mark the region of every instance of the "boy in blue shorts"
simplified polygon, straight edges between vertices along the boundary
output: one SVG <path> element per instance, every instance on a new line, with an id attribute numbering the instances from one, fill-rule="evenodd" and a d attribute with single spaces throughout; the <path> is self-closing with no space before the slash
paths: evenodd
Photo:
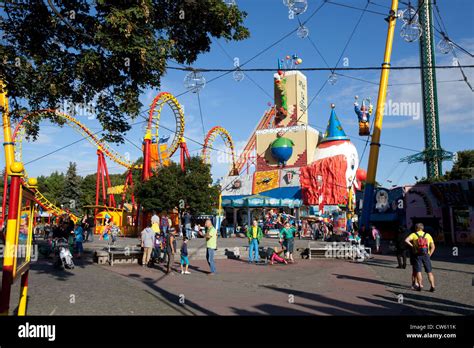
<path id="1" fill-rule="evenodd" d="M 188 240 L 186 236 L 183 236 L 183 240 L 182 245 L 180 250 L 181 254 L 180 262 L 181 266 L 181 274 L 190 274 L 190 272 L 188 270 L 189 263 L 187 245 L 187 240 Z"/>

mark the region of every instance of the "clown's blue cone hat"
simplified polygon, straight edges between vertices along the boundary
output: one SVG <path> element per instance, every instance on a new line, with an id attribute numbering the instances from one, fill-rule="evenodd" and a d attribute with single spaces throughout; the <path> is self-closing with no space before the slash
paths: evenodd
<path id="1" fill-rule="evenodd" d="M 349 140 L 349 139 L 345 133 L 339 120 L 335 112 L 335 105 L 331 103 L 331 108 L 332 108 L 326 131 L 323 138 L 322 142 L 325 142 L 339 140 Z"/>

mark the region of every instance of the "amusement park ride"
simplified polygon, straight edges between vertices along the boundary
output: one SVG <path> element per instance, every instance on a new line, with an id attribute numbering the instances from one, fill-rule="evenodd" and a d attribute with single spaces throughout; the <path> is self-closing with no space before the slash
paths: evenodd
<path id="1" fill-rule="evenodd" d="M 367 174 L 359 169 L 359 160 L 356 149 L 344 132 L 335 111 L 335 104 L 331 105 L 331 112 L 327 129 L 324 135 L 309 126 L 307 107 L 307 77 L 298 70 L 282 68 L 284 60 L 279 60 L 277 73 L 273 75 L 275 103 L 266 110 L 250 136 L 240 155 L 236 159 L 234 143 L 229 133 L 225 128 L 218 126 L 211 128 L 205 137 L 202 152 L 202 160 L 209 164 L 214 142 L 219 135 L 230 152 L 231 162 L 229 173 L 223 182 L 222 194 L 240 196 L 276 192 L 287 192 L 298 185 L 306 205 L 339 204 L 344 201 L 352 214 L 353 190 L 360 187 L 360 182 L 365 180 L 364 206 L 360 225 L 366 225 L 369 221 L 374 192 L 384 108 L 387 90 L 393 39 L 399 0 L 392 0 L 390 14 L 387 18 L 388 28 L 384 59 L 382 66 L 377 104 L 371 138 L 371 148 Z M 159 93 L 151 103 L 143 144 L 143 164 L 134 163 L 120 154 L 99 138 L 74 117 L 53 109 L 39 110 L 24 116 L 16 126 L 12 134 L 8 109 L 7 93 L 3 88 L 0 94 L 0 105 L 2 109 L 5 157 L 6 164 L 1 225 L 6 221 L 5 251 L 17 245 L 22 233 L 25 246 L 30 246 L 36 206 L 40 206 L 57 217 L 67 215 L 75 222 L 80 219 L 70 211 L 57 207 L 38 191 L 36 178 L 28 178 L 22 163 L 22 143 L 28 122 L 54 115 L 89 141 L 97 150 L 98 157 L 95 205 L 88 207 L 94 209 L 95 219 L 103 224 L 106 213 L 116 217 L 121 228 L 127 223 L 136 229 L 140 227 L 139 206 L 131 194 L 132 219 L 123 219 L 127 194 L 133 186 L 132 170 L 140 170 L 142 181 L 148 180 L 159 167 L 168 165 L 173 154 L 179 149 L 181 170 L 185 171 L 189 154 L 184 137 L 185 121 L 183 109 L 176 98 L 168 92 Z M 429 175 L 438 175 L 441 170 L 441 160 L 446 157 L 439 144 L 434 69 L 421 69 L 424 78 L 423 85 L 425 105 L 425 112 L 431 113 L 431 117 L 425 117 L 426 152 L 418 157 L 427 163 Z M 0 312 L 8 314 L 11 283 L 21 275 L 21 294 L 18 315 L 26 314 L 26 303 L 29 256 L 20 262 L 12 253 L 6 253 L 4 260 Z M 175 133 L 169 145 L 163 144 L 159 136 L 159 127 L 162 110 L 165 105 L 171 109 L 175 119 Z M 353 108 L 359 119 L 359 135 L 370 136 L 370 118 L 373 108 L 369 98 L 364 98 L 359 106 L 357 98 Z M 105 157 L 127 169 L 126 182 L 119 187 L 112 187 Z M 434 62 L 426 52 L 430 43 L 429 38 L 424 38 L 421 45 L 423 49 L 422 64 L 433 66 Z M 421 1 L 420 17 L 429 23 L 431 9 Z M 295 55 L 285 57 L 296 65 L 301 64 L 302 59 Z M 117 204 L 114 194 L 121 194 L 121 203 Z M 249 172 L 252 165 L 255 170 L 254 174 Z"/>
<path id="2" fill-rule="evenodd" d="M 115 223 L 124 229 L 128 223 L 138 229 L 138 214 L 140 210 L 136 205 L 132 193 L 131 200 L 137 214 L 136 219 L 124 219 L 124 205 L 128 187 L 133 187 L 132 170 L 137 169 L 142 171 L 142 180 L 147 180 L 158 166 L 167 165 L 171 156 L 179 149 L 181 153 L 181 169 L 185 170 L 186 159 L 189 159 L 189 154 L 184 138 L 184 114 L 179 103 L 173 95 L 164 91 L 156 96 L 151 106 L 143 146 L 144 160 L 143 164 L 134 164 L 116 151 L 108 144 L 100 139 L 78 120 L 70 115 L 51 109 L 39 110 L 28 114 L 19 121 L 12 134 L 8 106 L 7 92 L 1 82 L 0 104 L 3 120 L 5 159 L 6 167 L 4 181 L 3 205 L 1 221 L 3 226 L 6 220 L 5 248 L 6 252 L 3 265 L 2 292 L 0 299 L 0 312 L 8 315 L 11 284 L 21 275 L 21 294 L 18 315 L 26 315 L 26 303 L 29 261 L 35 213 L 38 205 L 57 217 L 67 216 L 76 223 L 80 218 L 68 210 L 57 207 L 38 191 L 36 178 L 28 178 L 22 163 L 22 144 L 25 133 L 25 126 L 34 118 L 45 118 L 54 115 L 85 138 L 97 148 L 98 164 L 96 188 L 96 206 L 85 207 L 94 209 L 94 217 L 99 224 L 104 223 L 106 215 L 115 217 Z M 176 131 L 169 147 L 159 143 L 159 126 L 162 109 L 166 104 L 170 107 L 174 115 L 176 123 Z M 126 168 L 127 172 L 125 185 L 112 188 L 105 157 Z M 26 258 L 16 257 L 15 246 L 23 243 L 26 247 Z M 118 208 L 113 194 L 122 194 L 122 201 Z M 104 226 L 96 226 L 96 233 Z"/>

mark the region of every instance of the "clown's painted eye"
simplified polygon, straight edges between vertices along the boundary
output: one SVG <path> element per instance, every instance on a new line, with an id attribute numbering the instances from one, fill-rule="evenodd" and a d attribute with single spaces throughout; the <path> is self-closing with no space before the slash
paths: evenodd
<path id="1" fill-rule="evenodd" d="M 352 171 L 355 167 L 355 165 L 356 159 L 355 161 L 355 156 L 353 153 L 351 156 L 350 166 L 351 164 L 351 166 Z"/>

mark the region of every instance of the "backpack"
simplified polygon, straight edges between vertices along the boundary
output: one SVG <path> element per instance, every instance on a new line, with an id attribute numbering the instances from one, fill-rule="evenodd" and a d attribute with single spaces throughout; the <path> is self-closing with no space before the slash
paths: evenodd
<path id="1" fill-rule="evenodd" d="M 418 233 L 416 233 L 417 237 L 418 237 L 417 242 L 417 246 L 416 251 L 418 255 L 427 255 L 428 253 L 428 239 L 426 238 L 425 237 L 427 233 L 425 231 L 423 235 L 423 236 L 418 235 Z"/>

